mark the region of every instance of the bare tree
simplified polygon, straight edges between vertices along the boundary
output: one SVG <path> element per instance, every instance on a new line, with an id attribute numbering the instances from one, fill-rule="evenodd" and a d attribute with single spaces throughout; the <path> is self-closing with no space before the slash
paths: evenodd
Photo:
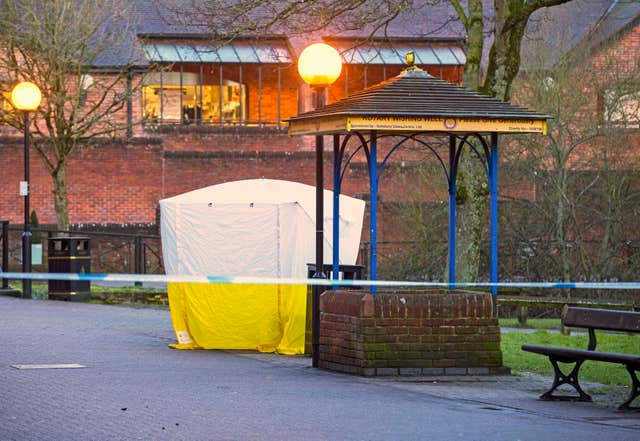
<path id="1" fill-rule="evenodd" d="M 520 149 L 512 149 L 509 162 L 522 164 L 525 170 L 535 170 L 538 187 L 542 189 L 535 197 L 517 202 L 529 215 L 518 224 L 511 223 L 509 233 L 516 236 L 516 242 L 528 250 L 527 258 L 533 260 L 537 277 L 587 281 L 636 280 L 639 267 L 637 261 L 638 222 L 636 208 L 640 202 L 640 182 L 636 179 L 638 163 L 632 135 L 639 125 L 640 77 L 636 71 L 626 72 L 626 64 L 605 54 L 596 67 L 578 60 L 590 60 L 589 53 L 575 52 L 573 57 L 563 60 L 552 69 L 533 72 L 526 76 L 523 91 L 529 104 L 554 117 L 549 122 L 548 134 L 543 138 L 522 140 Z"/>
<path id="2" fill-rule="evenodd" d="M 30 81 L 39 86 L 43 96 L 42 104 L 33 117 L 33 146 L 53 180 L 54 205 L 59 229 L 68 230 L 69 216 L 67 190 L 67 163 L 74 151 L 102 137 L 122 134 L 127 126 L 126 105 L 135 89 L 131 77 L 131 70 L 136 60 L 133 25 L 130 20 L 130 11 L 126 1 L 115 0 L 5 0 L 0 3 L 0 43 L 3 55 L 0 59 L 0 69 L 8 86 L 19 81 Z M 13 112 L 3 114 L 4 120 L 22 130 L 22 120 Z"/>

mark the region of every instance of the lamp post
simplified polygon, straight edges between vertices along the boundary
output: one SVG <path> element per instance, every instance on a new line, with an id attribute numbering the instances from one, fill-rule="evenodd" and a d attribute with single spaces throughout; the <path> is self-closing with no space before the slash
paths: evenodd
<path id="1" fill-rule="evenodd" d="M 323 43 L 315 43 L 305 48 L 300 55 L 298 62 L 298 70 L 302 79 L 313 88 L 315 96 L 314 109 L 326 105 L 326 88 L 334 82 L 340 76 L 342 65 L 340 56 L 336 50 L 330 46 Z M 323 181 L 323 155 L 324 147 L 322 135 L 316 135 L 316 257 L 314 278 L 326 279 L 326 275 L 323 271 L 323 231 L 324 213 L 323 200 L 324 196 Z M 312 367 L 319 367 L 319 339 L 320 321 L 319 300 L 324 288 L 315 284 L 312 288 Z"/>
<path id="2" fill-rule="evenodd" d="M 14 108 L 23 112 L 24 122 L 24 180 L 20 184 L 20 195 L 24 197 L 24 230 L 22 238 L 22 269 L 25 274 L 31 272 L 31 241 L 29 201 L 29 171 L 30 123 L 29 112 L 34 111 L 39 107 L 42 97 L 41 92 L 37 85 L 30 82 L 20 82 L 12 89 L 11 96 L 11 102 Z M 22 298 L 31 298 L 31 279 L 23 279 L 23 287 Z"/>

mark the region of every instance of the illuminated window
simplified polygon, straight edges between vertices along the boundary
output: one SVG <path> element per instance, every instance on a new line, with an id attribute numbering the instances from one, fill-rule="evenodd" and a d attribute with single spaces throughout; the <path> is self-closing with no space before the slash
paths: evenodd
<path id="1" fill-rule="evenodd" d="M 148 73 L 143 81 L 142 112 L 145 124 L 197 124 L 258 126 L 273 125 L 280 127 L 284 119 L 296 114 L 298 85 L 295 69 L 288 69 L 294 61 L 285 38 L 254 39 L 223 44 L 217 44 L 200 39 L 188 40 L 170 40 L 155 37 L 146 40 L 143 49 L 150 66 L 161 66 L 165 71 Z"/>
<path id="2" fill-rule="evenodd" d="M 236 82 L 228 80 L 223 80 L 222 84 L 199 84 L 199 75 L 193 73 L 163 72 L 149 74 L 144 78 L 143 95 L 143 108 L 144 120 L 145 124 L 170 123 L 183 124 L 200 123 L 237 122 L 246 119 L 246 88 Z"/>

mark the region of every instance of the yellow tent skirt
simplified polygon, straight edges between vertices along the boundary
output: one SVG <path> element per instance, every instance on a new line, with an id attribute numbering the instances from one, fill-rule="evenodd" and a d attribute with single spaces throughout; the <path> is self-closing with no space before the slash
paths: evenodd
<path id="1" fill-rule="evenodd" d="M 303 354 L 305 347 L 307 285 L 248 285 L 185 283 L 168 283 L 169 303 L 173 325 L 178 343 L 169 346 L 178 349 L 232 349 L 255 350 L 262 352 L 276 352 L 284 354 Z"/>

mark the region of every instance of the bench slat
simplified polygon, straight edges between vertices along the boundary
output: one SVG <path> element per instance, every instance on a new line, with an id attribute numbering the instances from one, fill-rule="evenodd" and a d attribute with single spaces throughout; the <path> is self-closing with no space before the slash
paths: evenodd
<path id="1" fill-rule="evenodd" d="M 570 361 L 581 360 L 581 359 L 625 364 L 640 367 L 640 356 L 629 354 L 612 353 L 586 350 L 569 348 L 542 346 L 538 345 L 523 345 L 522 350 L 549 356 L 550 355 L 566 359 Z"/>
<path id="2" fill-rule="evenodd" d="M 565 307 L 563 311 L 562 321 L 564 326 L 575 327 L 590 328 L 604 330 L 631 332 L 640 333 L 640 312 L 624 311 L 601 309 L 591 308 Z"/>

